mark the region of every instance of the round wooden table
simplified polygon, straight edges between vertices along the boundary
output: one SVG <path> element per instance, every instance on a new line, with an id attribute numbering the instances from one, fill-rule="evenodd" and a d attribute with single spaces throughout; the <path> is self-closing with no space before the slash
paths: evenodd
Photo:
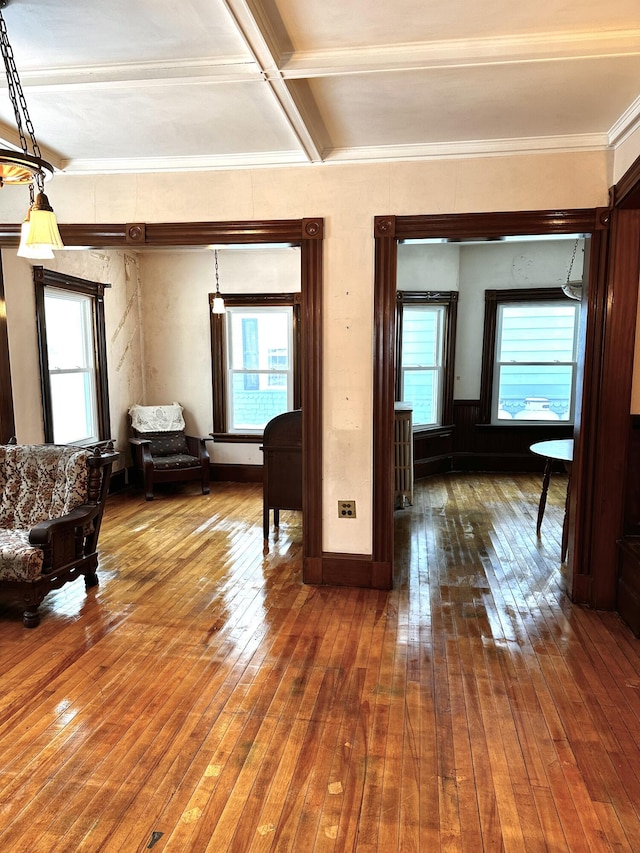
<path id="1" fill-rule="evenodd" d="M 557 461 L 563 462 L 568 474 L 567 489 L 565 501 L 565 511 L 563 523 L 561 559 L 565 561 L 568 548 L 568 514 L 571 473 L 571 466 L 573 459 L 574 443 L 573 439 L 555 439 L 535 443 L 530 446 L 530 451 L 546 459 L 544 471 L 538 512 L 536 532 L 539 537 L 546 504 L 547 495 L 553 463 Z"/>

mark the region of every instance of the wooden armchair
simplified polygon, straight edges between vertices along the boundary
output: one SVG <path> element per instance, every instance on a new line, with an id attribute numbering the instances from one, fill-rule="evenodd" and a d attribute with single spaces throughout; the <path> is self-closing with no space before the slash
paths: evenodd
<path id="1" fill-rule="evenodd" d="M 129 439 L 132 450 L 134 470 L 144 486 L 146 501 L 154 500 L 154 484 L 200 480 L 202 494 L 209 494 L 210 459 L 204 438 L 185 434 L 185 425 L 182 415 L 182 407 L 177 403 L 164 406 L 132 406 L 129 411 L 131 417 L 133 437 Z"/>
<path id="2" fill-rule="evenodd" d="M 23 623 L 28 628 L 36 627 L 40 620 L 38 608 L 47 593 L 80 576 L 84 576 L 86 588 L 97 585 L 98 539 L 113 463 L 118 457 L 111 444 L 101 445 L 92 450 L 56 445 L 20 445 L 14 444 L 0 445 L 0 597 L 18 601 L 24 606 Z"/>

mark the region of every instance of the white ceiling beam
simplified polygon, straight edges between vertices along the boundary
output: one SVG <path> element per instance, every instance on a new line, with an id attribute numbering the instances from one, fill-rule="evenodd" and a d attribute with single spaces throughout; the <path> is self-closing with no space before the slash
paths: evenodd
<path id="1" fill-rule="evenodd" d="M 308 91 L 303 98 L 300 93 L 295 93 L 287 84 L 279 68 L 281 51 L 280 45 L 288 39 L 284 30 L 277 32 L 274 28 L 275 22 L 266 15 L 260 3 L 250 3 L 245 0 L 223 0 L 241 36 L 258 66 L 285 118 L 310 162 L 322 162 L 322 141 L 327 135 L 315 103 Z"/>
<path id="2" fill-rule="evenodd" d="M 0 147 L 5 147 L 22 151 L 22 146 L 20 137 L 16 128 L 0 122 Z M 44 146 L 38 141 L 41 157 L 48 162 L 57 170 L 61 170 L 64 166 L 64 158 L 58 153 Z M 31 147 L 29 144 L 29 151 L 31 154 Z"/>
<path id="3" fill-rule="evenodd" d="M 96 65 L 20 73 L 23 89 L 36 92 L 69 91 L 80 88 L 92 90 L 142 88 L 171 85 L 216 84 L 240 83 L 263 79 L 263 74 L 254 62 L 245 58 L 227 57 L 223 60 L 207 58 L 158 63 L 131 63 L 107 65 Z M 7 89 L 6 80 L 0 82 L 0 89 Z"/>
<path id="4" fill-rule="evenodd" d="M 458 67 L 550 61 L 554 62 L 590 58 L 629 56 L 640 56 L 640 29 L 620 31 L 589 32 L 564 34 L 540 33 L 534 35 L 452 40 L 349 48 L 341 48 L 283 53 L 280 63 L 282 76 L 286 79 L 294 79 L 338 75 L 451 67 Z"/>

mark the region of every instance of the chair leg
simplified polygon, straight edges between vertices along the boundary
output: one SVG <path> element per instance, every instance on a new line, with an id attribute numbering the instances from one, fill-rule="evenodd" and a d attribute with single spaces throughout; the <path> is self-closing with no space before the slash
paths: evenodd
<path id="1" fill-rule="evenodd" d="M 29 628 L 33 628 L 37 627 L 40 623 L 40 615 L 38 609 L 38 605 L 33 605 L 35 606 L 30 607 L 23 612 L 23 623 L 24 627 Z"/>
<path id="2" fill-rule="evenodd" d="M 92 571 L 85 574 L 85 587 L 87 590 L 91 588 L 99 585 L 99 580 L 96 572 Z"/>
<path id="3" fill-rule="evenodd" d="M 145 496 L 147 501 L 151 501 L 154 499 L 153 486 L 153 468 L 145 468 L 144 474 L 144 478 Z"/>

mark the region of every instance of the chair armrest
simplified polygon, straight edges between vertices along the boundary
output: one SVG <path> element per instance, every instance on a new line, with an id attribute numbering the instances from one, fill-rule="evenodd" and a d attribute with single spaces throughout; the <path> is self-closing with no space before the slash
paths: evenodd
<path id="1" fill-rule="evenodd" d="M 190 454 L 199 458 L 200 462 L 205 462 L 209 460 L 209 454 L 205 443 L 208 439 L 204 437 L 198 436 L 185 435 L 185 437 Z"/>
<path id="2" fill-rule="evenodd" d="M 86 504 L 75 508 L 70 512 L 58 518 L 52 519 L 48 519 L 38 523 L 31 528 L 29 534 L 29 542 L 33 545 L 45 545 L 50 542 L 57 532 L 63 532 L 67 530 L 82 527 L 96 517 L 100 510 L 100 506 L 95 504 L 87 505 Z"/>
<path id="3" fill-rule="evenodd" d="M 135 465 L 141 468 L 147 467 L 153 465 L 153 459 L 151 453 L 151 442 L 149 439 L 129 437 L 129 442 L 131 446 Z"/>

